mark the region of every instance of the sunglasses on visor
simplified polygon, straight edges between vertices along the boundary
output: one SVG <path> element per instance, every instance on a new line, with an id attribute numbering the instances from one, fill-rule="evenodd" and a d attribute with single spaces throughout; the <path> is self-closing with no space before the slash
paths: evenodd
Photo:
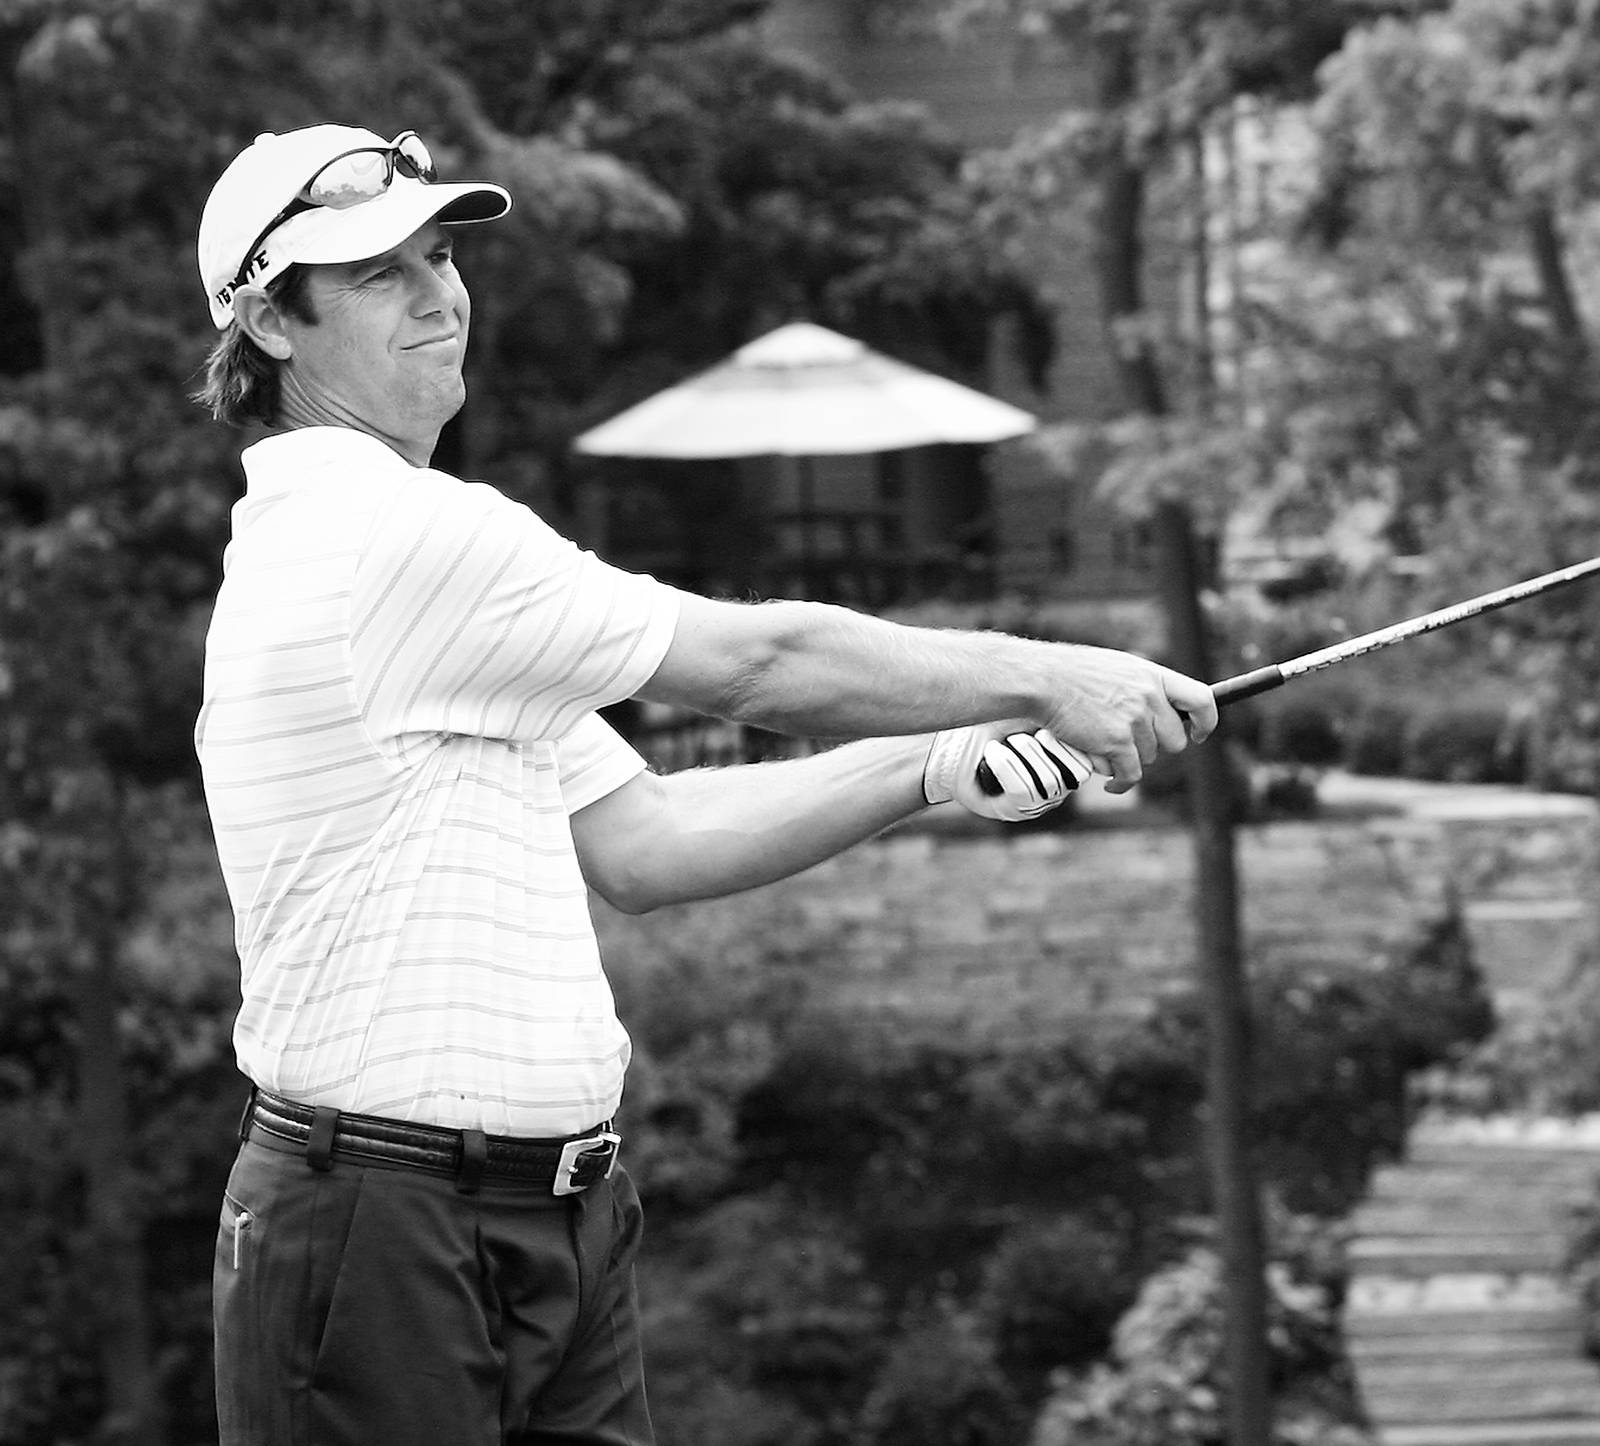
<path id="1" fill-rule="evenodd" d="M 318 170 L 287 205 L 270 220 L 247 249 L 230 289 L 236 290 L 247 283 L 265 240 L 280 226 L 299 213 L 320 207 L 341 211 L 377 198 L 391 186 L 396 169 L 427 184 L 437 179 L 437 170 L 427 146 L 414 131 L 404 131 L 386 146 L 356 148 L 334 157 Z"/>

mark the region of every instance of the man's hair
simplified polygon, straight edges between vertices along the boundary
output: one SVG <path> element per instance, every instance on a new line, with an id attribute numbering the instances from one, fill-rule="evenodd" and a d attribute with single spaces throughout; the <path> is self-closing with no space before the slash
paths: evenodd
<path id="1" fill-rule="evenodd" d="M 254 422 L 273 424 L 277 419 L 280 402 L 280 362 L 262 351 L 236 321 L 223 332 L 207 357 L 205 383 L 191 395 L 193 400 L 209 409 L 215 419 L 228 425 L 242 427 Z M 307 283 L 309 272 L 305 266 L 293 265 L 267 285 L 266 290 L 276 305 L 294 319 L 309 325 L 318 321 Z"/>

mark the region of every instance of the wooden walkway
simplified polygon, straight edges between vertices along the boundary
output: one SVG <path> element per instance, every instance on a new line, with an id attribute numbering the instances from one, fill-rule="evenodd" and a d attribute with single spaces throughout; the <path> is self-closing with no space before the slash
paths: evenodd
<path id="1" fill-rule="evenodd" d="M 1359 1387 L 1379 1446 L 1600 1446 L 1600 1365 L 1585 1352 L 1583 1315 L 1565 1267 L 1576 1207 L 1595 1202 L 1600 1171 L 1600 1117 L 1565 1122 L 1534 1118 L 1462 1119 L 1441 1115 L 1424 1118 L 1410 1134 L 1404 1161 L 1378 1171 L 1366 1202 L 1351 1216 L 1351 1281 L 1343 1323 Z M 1593 800 L 1508 789 L 1416 785 L 1379 792 L 1400 811 L 1393 846 L 1415 864 L 1433 855 L 1457 889 L 1477 958 L 1505 1031 L 1554 1007 L 1579 971 L 1593 968 L 1600 943 L 1600 832 Z M 1371 780 L 1342 780 L 1340 787 L 1374 790 Z"/>
<path id="2" fill-rule="evenodd" d="M 1484 1120 L 1424 1120 L 1412 1134 L 1404 1162 L 1380 1170 L 1367 1201 L 1351 1216 L 1351 1283 L 1345 1311 L 1345 1335 L 1364 1402 L 1381 1446 L 1600 1446 L 1600 1364 L 1585 1353 L 1579 1304 L 1564 1269 L 1575 1207 L 1594 1200 L 1600 1168 L 1600 1120 L 1556 1121 L 1495 1118 Z"/>

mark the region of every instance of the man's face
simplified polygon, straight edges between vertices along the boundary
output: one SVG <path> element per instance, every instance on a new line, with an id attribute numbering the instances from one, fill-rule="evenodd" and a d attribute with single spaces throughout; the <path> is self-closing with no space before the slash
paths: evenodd
<path id="1" fill-rule="evenodd" d="M 470 300 L 452 259 L 452 242 L 447 228 L 432 220 L 391 251 L 361 262 L 310 266 L 309 295 L 317 320 L 312 325 L 290 319 L 284 324 L 292 350 L 283 374 L 283 418 L 293 426 L 344 425 L 378 436 L 416 465 L 426 465 L 442 428 L 466 400 L 462 373 L 470 316 Z"/>

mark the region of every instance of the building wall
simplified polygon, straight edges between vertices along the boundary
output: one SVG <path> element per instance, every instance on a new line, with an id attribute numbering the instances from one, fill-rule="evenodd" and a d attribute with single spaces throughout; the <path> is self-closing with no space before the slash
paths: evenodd
<path id="1" fill-rule="evenodd" d="M 930 105 L 939 123 L 969 147 L 997 147 L 1008 143 L 1021 128 L 1055 112 L 1079 93 L 1082 78 L 1067 50 L 1046 36 L 1019 34 L 1015 28 L 998 26 L 969 34 L 954 43 L 932 36 L 874 36 L 853 0 L 777 0 L 764 24 L 773 44 L 810 58 L 857 93 L 873 99 L 898 99 Z"/>
<path id="2" fill-rule="evenodd" d="M 1026 35 L 1007 25 L 950 42 L 937 37 L 884 37 L 870 34 L 852 0 L 778 0 L 765 23 L 772 45 L 805 57 L 865 99 L 917 102 L 965 147 L 998 148 L 1083 100 L 1084 75 L 1071 53 L 1048 36 Z M 1124 597 L 1147 594 L 1152 584 L 1149 547 L 1143 546 L 1139 529 L 1094 495 L 1090 477 L 1063 477 L 1046 466 L 1026 443 L 997 446 L 990 464 L 995 586 L 1001 593 L 1048 598 Z M 1080 237 L 1044 229 L 1025 241 L 1037 282 L 1051 303 L 1056 325 L 1056 354 L 1044 391 L 1033 390 L 1012 362 L 1004 331 L 997 335 L 990 390 L 1050 421 L 1109 417 L 1123 409 L 1120 388 L 1102 326 L 1089 258 Z"/>

